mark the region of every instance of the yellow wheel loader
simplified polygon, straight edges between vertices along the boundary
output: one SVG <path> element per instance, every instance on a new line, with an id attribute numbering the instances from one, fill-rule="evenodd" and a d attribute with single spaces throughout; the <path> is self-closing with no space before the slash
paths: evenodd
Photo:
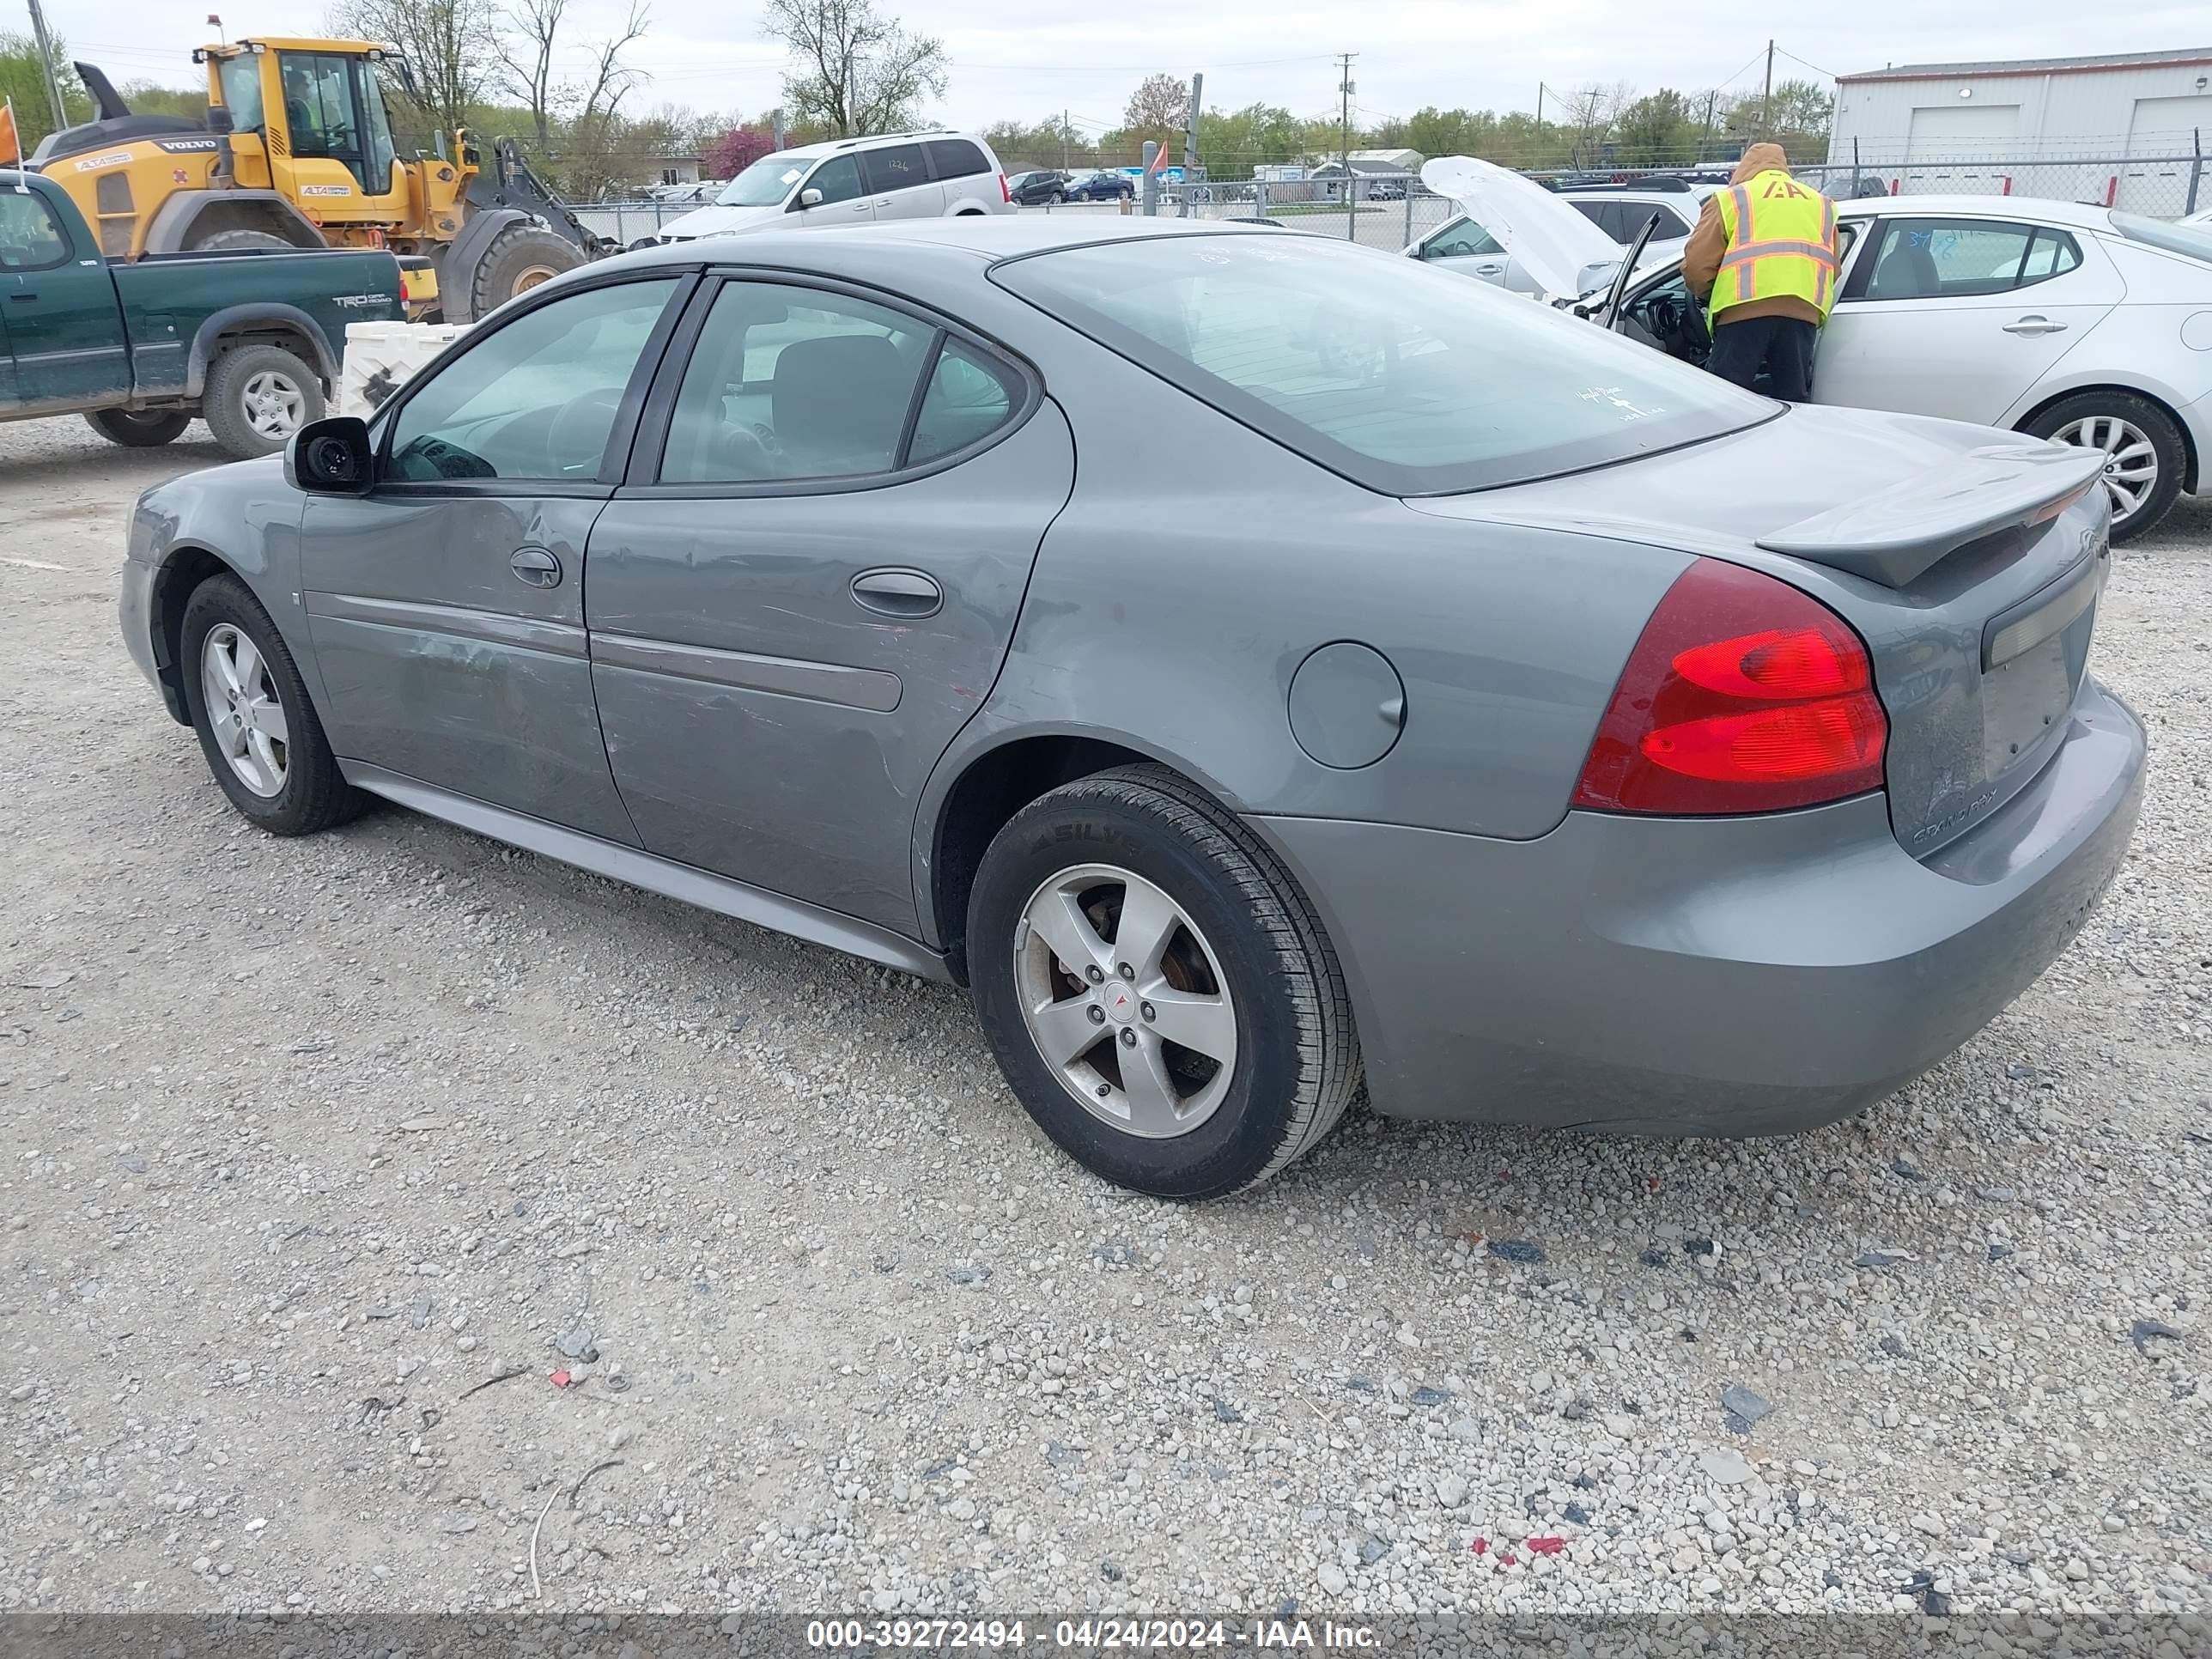
<path id="1" fill-rule="evenodd" d="M 112 260 L 187 251 L 331 246 L 377 246 L 430 258 L 436 289 L 421 283 L 409 298 L 413 313 L 471 322 L 508 298 L 614 247 L 589 232 L 530 169 L 511 139 L 495 140 L 489 168 L 465 130 L 440 135 L 437 153 L 400 153 L 378 74 L 386 69 L 407 85 L 404 59 L 372 41 L 273 37 L 203 47 L 193 53 L 208 74 L 209 120 L 133 113 L 98 67 L 75 65 L 99 112 L 93 121 L 48 135 L 29 161 L 77 202 Z"/>

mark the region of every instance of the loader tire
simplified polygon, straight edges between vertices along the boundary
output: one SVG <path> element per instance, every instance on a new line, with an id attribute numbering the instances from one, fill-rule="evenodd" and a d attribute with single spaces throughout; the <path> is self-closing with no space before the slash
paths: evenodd
<path id="1" fill-rule="evenodd" d="M 474 270 L 461 275 L 470 297 L 471 318 L 480 320 L 505 301 L 586 262 L 583 252 L 557 234 L 528 224 L 517 224 L 499 234 L 485 249 Z"/>
<path id="2" fill-rule="evenodd" d="M 235 228 L 210 234 L 193 242 L 192 251 L 228 251 L 239 252 L 264 249 L 292 250 L 295 245 L 270 232 L 244 228 Z"/>

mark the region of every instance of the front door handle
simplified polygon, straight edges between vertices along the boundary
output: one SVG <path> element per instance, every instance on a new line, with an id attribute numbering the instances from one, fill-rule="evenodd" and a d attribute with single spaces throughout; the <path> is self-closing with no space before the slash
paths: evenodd
<path id="1" fill-rule="evenodd" d="M 2002 326 L 2003 331 L 2023 336 L 2038 336 L 2065 331 L 2068 325 L 2063 323 L 2056 323 L 2039 314 L 2030 314 Z"/>
<path id="2" fill-rule="evenodd" d="M 864 200 L 854 204 L 852 211 L 858 213 L 866 213 L 872 211 L 874 204 L 867 201 Z"/>
<path id="3" fill-rule="evenodd" d="M 536 588 L 550 589 L 558 586 L 562 579 L 562 568 L 558 560 L 550 550 L 538 547 L 525 547 L 515 551 L 510 558 L 510 568 L 517 579 Z"/>
<path id="4" fill-rule="evenodd" d="M 1504 273 L 1506 267 L 1505 264 L 1494 262 L 1477 263 L 1473 269 L 1480 276 L 1499 276 Z"/>
<path id="5" fill-rule="evenodd" d="M 926 574 L 909 568 L 886 568 L 863 572 L 854 579 L 850 588 L 856 603 L 878 614 L 905 619 L 923 618 L 935 614 L 943 605 L 943 593 L 938 583 Z"/>
<path id="6" fill-rule="evenodd" d="M 18 302 L 34 301 L 39 296 L 35 291 L 17 291 L 9 295 L 10 300 Z"/>

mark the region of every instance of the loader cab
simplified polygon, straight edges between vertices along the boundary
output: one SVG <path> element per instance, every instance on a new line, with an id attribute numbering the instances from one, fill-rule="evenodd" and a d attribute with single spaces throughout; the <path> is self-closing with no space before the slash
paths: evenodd
<path id="1" fill-rule="evenodd" d="M 374 43 L 334 40 L 257 40 L 204 48 L 197 55 L 208 65 L 210 104 L 228 111 L 238 183 L 248 188 L 273 188 L 295 202 L 308 216 L 328 226 L 389 222 L 404 216 L 409 190 L 376 68 L 387 54 Z"/>

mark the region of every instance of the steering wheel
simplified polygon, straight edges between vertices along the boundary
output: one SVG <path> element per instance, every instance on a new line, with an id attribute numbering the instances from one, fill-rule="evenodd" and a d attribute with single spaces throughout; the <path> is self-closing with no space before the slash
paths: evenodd
<path id="1" fill-rule="evenodd" d="M 597 472 L 622 398 L 620 388 L 596 388 L 565 403 L 555 415 L 547 435 L 548 457 L 556 477 L 581 476 Z"/>

